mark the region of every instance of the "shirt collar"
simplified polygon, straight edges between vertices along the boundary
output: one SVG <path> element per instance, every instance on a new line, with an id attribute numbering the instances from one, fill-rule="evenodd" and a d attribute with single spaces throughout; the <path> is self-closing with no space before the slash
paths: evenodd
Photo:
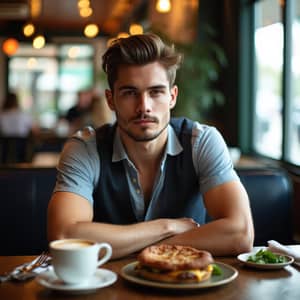
<path id="1" fill-rule="evenodd" d="M 183 151 L 183 149 L 173 128 L 171 125 L 168 125 L 168 138 L 166 147 L 165 156 L 168 155 L 174 156 L 179 154 L 179 153 Z M 115 132 L 114 140 L 113 145 L 113 150 L 112 161 L 115 162 L 119 161 L 124 160 L 124 159 L 129 160 L 123 144 L 120 137 L 119 129 L 117 128 Z"/>

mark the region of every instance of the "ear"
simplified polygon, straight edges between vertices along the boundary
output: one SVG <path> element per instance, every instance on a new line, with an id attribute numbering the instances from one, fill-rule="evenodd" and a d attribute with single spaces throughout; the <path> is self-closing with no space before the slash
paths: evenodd
<path id="1" fill-rule="evenodd" d="M 115 109 L 113 99 L 113 94 L 111 90 L 106 89 L 105 92 L 106 100 L 109 107 L 113 112 Z"/>
<path id="2" fill-rule="evenodd" d="M 175 84 L 170 90 L 171 97 L 169 105 L 171 110 L 172 109 L 175 107 L 177 99 L 178 92 L 178 88 Z"/>

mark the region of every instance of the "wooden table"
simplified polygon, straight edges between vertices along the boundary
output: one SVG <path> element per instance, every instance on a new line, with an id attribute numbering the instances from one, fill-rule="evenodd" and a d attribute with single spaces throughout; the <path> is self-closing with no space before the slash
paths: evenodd
<path id="1" fill-rule="evenodd" d="M 257 270 L 244 267 L 235 257 L 227 257 L 225 258 L 217 258 L 216 260 L 229 264 L 238 270 L 239 274 L 235 280 L 222 286 L 190 291 L 178 291 L 162 290 L 139 286 L 129 283 L 119 276 L 117 282 L 110 286 L 98 290 L 94 293 L 90 294 L 74 295 L 69 295 L 49 290 L 41 286 L 34 280 L 27 282 L 10 282 L 0 283 L 0 300 L 10 300 L 27 299 L 25 300 L 44 299 L 77 299 L 75 300 L 88 299 L 123 300 L 135 300 L 142 299 L 146 300 L 161 299 L 193 299 L 210 300 L 214 299 L 231 300 L 258 300 L 263 299 L 282 300 L 286 299 L 291 300 L 300 300 L 300 268 L 289 266 L 279 270 Z M 7 271 L 19 264 L 32 260 L 35 257 L 29 256 L 2 256 L 0 259 L 0 273 Z M 104 268 L 110 269 L 118 274 L 123 266 L 130 262 L 134 261 L 134 257 L 112 261 L 104 265 Z"/>

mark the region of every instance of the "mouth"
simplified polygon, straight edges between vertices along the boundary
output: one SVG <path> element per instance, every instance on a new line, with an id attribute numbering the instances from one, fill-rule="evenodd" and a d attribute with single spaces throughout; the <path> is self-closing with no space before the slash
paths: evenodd
<path id="1" fill-rule="evenodd" d="M 150 124 L 157 123 L 157 122 L 156 118 L 152 117 L 145 117 L 143 118 L 137 118 L 133 120 L 133 123 L 137 125 L 146 125 Z"/>
<path id="2" fill-rule="evenodd" d="M 144 125 L 152 123 L 154 123 L 154 121 L 152 120 L 146 119 L 142 119 L 140 120 L 136 120 L 135 119 L 134 124 L 140 125 Z"/>

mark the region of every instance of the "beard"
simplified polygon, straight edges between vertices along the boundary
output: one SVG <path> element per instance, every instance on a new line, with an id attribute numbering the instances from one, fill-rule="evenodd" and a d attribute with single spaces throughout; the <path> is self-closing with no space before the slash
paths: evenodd
<path id="1" fill-rule="evenodd" d="M 153 123 L 159 124 L 159 120 L 155 117 L 153 117 L 149 115 L 143 114 L 138 115 L 126 121 L 123 119 L 118 115 L 117 116 L 117 120 L 118 126 L 122 132 L 123 132 L 129 137 L 136 142 L 146 142 L 154 140 L 159 137 L 162 133 L 167 127 L 169 123 L 169 118 L 166 122 L 163 127 L 159 129 L 154 132 L 149 132 L 149 128 L 146 127 L 141 129 L 142 132 L 138 133 L 134 132 L 134 130 L 131 130 L 129 126 L 126 126 L 127 124 L 137 122 L 143 120 L 151 121 Z"/>

